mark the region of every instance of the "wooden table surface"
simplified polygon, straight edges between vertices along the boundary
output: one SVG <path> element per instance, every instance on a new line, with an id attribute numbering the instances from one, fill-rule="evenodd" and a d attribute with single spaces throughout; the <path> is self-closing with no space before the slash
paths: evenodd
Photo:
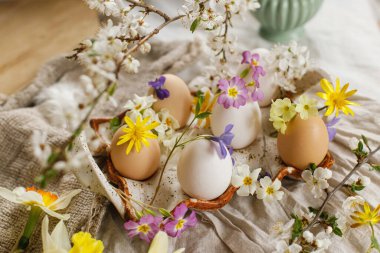
<path id="1" fill-rule="evenodd" d="M 0 93 L 9 94 L 20 90 L 31 82 L 39 68 L 48 60 L 66 52 L 70 52 L 76 45 L 84 39 L 90 37 L 95 34 L 99 26 L 96 12 L 89 9 L 82 0 L 0 0 L 0 89 Z"/>

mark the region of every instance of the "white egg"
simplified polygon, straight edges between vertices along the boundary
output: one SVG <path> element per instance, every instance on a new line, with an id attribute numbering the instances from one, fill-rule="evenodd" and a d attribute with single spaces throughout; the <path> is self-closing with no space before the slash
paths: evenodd
<path id="1" fill-rule="evenodd" d="M 225 126 L 229 124 L 233 124 L 232 132 L 234 135 L 231 145 L 234 149 L 240 149 L 246 147 L 252 143 L 257 137 L 261 131 L 261 112 L 259 106 L 257 102 L 248 102 L 247 104 L 238 108 L 231 107 L 226 109 L 221 105 L 215 104 L 210 118 L 211 120 L 211 127 L 212 133 L 216 136 L 220 136 L 224 132 Z"/>
<path id="2" fill-rule="evenodd" d="M 272 99 L 275 99 L 279 94 L 280 90 L 279 86 L 275 84 L 273 79 L 274 75 L 274 69 L 269 69 L 264 59 L 269 56 L 270 51 L 264 48 L 258 48 L 251 51 L 252 54 L 256 54 L 255 53 L 259 54 L 260 58 L 259 63 L 264 69 L 266 73 L 265 76 L 260 76 L 260 89 L 263 91 L 264 95 L 264 99 L 258 102 L 261 107 L 265 107 L 271 104 Z M 247 83 L 252 81 L 252 77 L 250 72 L 244 79 Z M 238 72 L 239 74 L 245 69 L 247 65 L 240 65 Z"/>
<path id="3" fill-rule="evenodd" d="M 224 159 L 219 156 L 217 149 L 220 148 L 218 143 L 208 140 L 202 139 L 190 143 L 186 145 L 181 154 L 177 167 L 177 177 L 184 192 L 194 198 L 204 200 L 211 200 L 217 198 L 225 192 L 229 186 L 231 181 L 233 165 L 231 157 L 227 151 L 227 155 Z"/>

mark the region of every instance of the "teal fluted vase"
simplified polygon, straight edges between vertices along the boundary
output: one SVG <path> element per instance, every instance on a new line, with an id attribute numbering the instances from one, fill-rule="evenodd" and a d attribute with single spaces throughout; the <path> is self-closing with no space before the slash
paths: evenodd
<path id="1" fill-rule="evenodd" d="M 316 14 L 320 7 L 323 0 L 259 0 L 261 7 L 252 13 L 261 24 L 260 30 L 259 32 L 262 37 L 270 41 L 277 42 L 286 42 L 300 37 L 303 35 L 304 31 L 303 25 L 311 19 Z"/>

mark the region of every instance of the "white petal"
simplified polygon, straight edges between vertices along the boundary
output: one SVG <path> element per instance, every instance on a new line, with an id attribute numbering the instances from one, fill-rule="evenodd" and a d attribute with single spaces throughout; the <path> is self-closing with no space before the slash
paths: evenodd
<path id="1" fill-rule="evenodd" d="M 313 176 L 310 170 L 304 170 L 301 175 L 301 176 L 304 180 L 306 182 L 312 182 L 313 180 Z"/>
<path id="2" fill-rule="evenodd" d="M 249 187 L 245 185 L 242 186 L 237 190 L 237 194 L 240 196 L 249 196 Z"/>
<path id="3" fill-rule="evenodd" d="M 185 252 L 185 248 L 181 248 L 177 250 L 172 253 L 181 253 Z"/>
<path id="4" fill-rule="evenodd" d="M 242 164 L 244 165 L 241 165 L 238 167 L 239 175 L 245 177 L 249 175 L 250 174 L 250 170 L 248 165 L 246 164 Z"/>
<path id="5" fill-rule="evenodd" d="M 49 248 L 51 248 L 53 244 L 53 243 L 48 231 L 49 224 L 49 220 L 47 214 L 42 221 L 41 229 L 41 233 L 43 249 L 43 252 L 49 252 Z"/>
<path id="6" fill-rule="evenodd" d="M 272 185 L 272 180 L 267 176 L 263 177 L 265 178 L 260 179 L 260 183 L 263 188 L 266 188 Z"/>
<path id="7" fill-rule="evenodd" d="M 72 198 L 81 192 L 80 188 L 66 193 L 62 194 L 57 200 L 52 203 L 49 207 L 52 210 L 60 210 L 65 208 L 69 205 Z"/>
<path id="8" fill-rule="evenodd" d="M 58 219 L 65 220 L 67 220 L 71 217 L 70 216 L 69 214 L 60 214 L 49 209 L 49 208 L 42 206 L 40 206 L 41 209 L 49 215 Z"/>
<path id="9" fill-rule="evenodd" d="M 260 168 L 258 168 L 254 170 L 253 171 L 250 175 L 250 176 L 254 182 L 256 182 L 260 172 L 261 172 L 262 169 Z"/>
<path id="10" fill-rule="evenodd" d="M 168 252 L 168 248 L 169 242 L 168 237 L 166 233 L 162 231 L 159 231 L 155 236 L 151 243 L 150 247 L 149 248 L 148 253 L 166 253 Z"/>
<path id="11" fill-rule="evenodd" d="M 253 184 L 249 186 L 249 192 L 252 196 L 253 195 L 257 188 L 257 186 L 254 182 Z"/>
<path id="12" fill-rule="evenodd" d="M 231 180 L 231 184 L 235 187 L 239 187 L 243 185 L 243 180 L 244 178 L 240 176 L 236 175 L 234 175 Z"/>
<path id="13" fill-rule="evenodd" d="M 272 185 L 273 189 L 275 190 L 279 190 L 281 187 L 281 181 L 280 181 L 276 178 Z"/>
<path id="14" fill-rule="evenodd" d="M 19 200 L 23 202 L 21 203 L 28 204 L 37 203 L 39 205 L 44 205 L 42 196 L 38 193 L 34 191 L 28 191 L 19 196 Z"/>
<path id="15" fill-rule="evenodd" d="M 16 194 L 13 192 L 5 188 L 1 187 L 0 188 L 0 196 L 4 198 L 9 201 L 13 202 L 14 203 L 21 203 L 18 199 Z"/>
<path id="16" fill-rule="evenodd" d="M 265 192 L 266 191 L 262 188 L 258 188 L 256 194 L 258 199 L 264 199 L 266 195 Z"/>
<path id="17" fill-rule="evenodd" d="M 274 197 L 278 200 L 281 200 L 283 198 L 284 192 L 282 191 L 278 191 L 274 193 Z"/>
<path id="18" fill-rule="evenodd" d="M 71 249 L 71 245 L 69 235 L 66 227 L 63 221 L 61 220 L 56 226 L 52 232 L 51 235 L 52 240 L 54 241 L 56 246 L 61 249 L 64 249 L 68 251 Z"/>

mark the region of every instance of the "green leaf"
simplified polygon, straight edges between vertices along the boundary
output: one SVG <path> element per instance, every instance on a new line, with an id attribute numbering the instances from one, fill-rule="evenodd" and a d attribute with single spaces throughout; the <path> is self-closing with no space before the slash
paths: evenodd
<path id="1" fill-rule="evenodd" d="M 145 207 L 143 211 L 148 214 L 150 214 L 154 216 L 156 216 L 156 214 L 153 210 L 146 208 Z"/>
<path id="2" fill-rule="evenodd" d="M 361 137 L 365 145 L 368 145 L 368 139 L 365 137 L 367 136 L 361 135 Z"/>
<path id="3" fill-rule="evenodd" d="M 379 253 L 380 251 L 380 246 L 375 236 L 372 235 L 371 238 L 371 248 L 376 249 Z"/>
<path id="4" fill-rule="evenodd" d="M 109 96 L 113 96 L 114 92 L 115 92 L 117 87 L 117 83 L 113 83 L 108 87 L 107 92 Z"/>
<path id="5" fill-rule="evenodd" d="M 49 156 L 47 160 L 48 164 L 52 164 L 53 163 L 58 159 L 59 153 L 52 152 Z"/>
<path id="6" fill-rule="evenodd" d="M 354 183 L 351 184 L 351 191 L 354 192 L 363 190 L 365 187 L 366 186 L 360 185 L 359 185 L 354 182 Z"/>
<path id="7" fill-rule="evenodd" d="M 193 34 L 199 25 L 201 21 L 201 18 L 199 17 L 193 21 L 190 27 L 190 30 Z"/>
<path id="8" fill-rule="evenodd" d="M 249 73 L 250 72 L 250 68 L 249 67 L 245 69 L 241 72 L 240 76 L 241 78 L 245 78 Z"/>
<path id="9" fill-rule="evenodd" d="M 336 234 L 338 236 L 342 237 L 343 236 L 343 232 L 341 230 L 338 226 L 333 226 L 332 228 L 334 229 L 332 230 L 334 234 Z"/>
<path id="10" fill-rule="evenodd" d="M 315 163 L 311 163 L 309 166 L 310 170 L 314 173 L 314 171 L 315 171 L 317 167 Z"/>
<path id="11" fill-rule="evenodd" d="M 110 124 L 110 128 L 112 132 L 116 132 L 118 128 L 119 128 L 121 124 L 121 120 L 117 117 L 115 117 L 111 119 Z"/>
<path id="12" fill-rule="evenodd" d="M 359 152 L 363 152 L 363 146 L 364 148 L 363 143 L 362 141 L 359 141 L 358 146 L 358 150 Z"/>
<path id="13" fill-rule="evenodd" d="M 168 217 L 172 217 L 172 214 L 167 210 L 163 208 L 159 208 L 159 212 L 163 215 L 163 217 L 167 218 Z"/>
<path id="14" fill-rule="evenodd" d="M 291 240 L 293 241 L 300 236 L 301 236 L 303 228 L 302 222 L 300 218 L 297 215 L 293 214 L 291 216 L 295 221 L 292 230 L 292 235 Z"/>
<path id="15" fill-rule="evenodd" d="M 380 172 L 380 165 L 372 165 L 371 163 L 371 168 L 372 170 L 376 170 L 376 171 Z"/>
<path id="16" fill-rule="evenodd" d="M 210 114 L 211 116 L 211 112 L 204 112 L 202 113 L 201 113 L 197 115 L 196 114 L 196 118 L 200 119 L 204 119 L 208 117 Z"/>
<path id="17" fill-rule="evenodd" d="M 141 211 L 135 210 L 136 215 L 138 219 L 141 219 L 143 217 L 143 213 Z"/>

